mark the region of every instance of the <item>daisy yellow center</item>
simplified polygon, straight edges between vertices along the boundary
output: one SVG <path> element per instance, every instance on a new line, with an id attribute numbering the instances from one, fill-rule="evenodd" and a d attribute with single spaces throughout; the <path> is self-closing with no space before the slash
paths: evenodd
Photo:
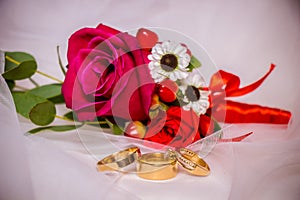
<path id="1" fill-rule="evenodd" d="M 188 100 L 193 102 L 194 101 L 198 101 L 200 98 L 200 93 L 198 89 L 196 87 L 192 86 L 188 86 L 185 93 L 187 98 L 188 98 Z"/>
<path id="2" fill-rule="evenodd" d="M 170 72 L 174 70 L 175 70 L 178 65 L 178 61 L 176 56 L 173 54 L 166 54 L 164 55 L 163 55 L 160 61 L 160 62 L 162 69 L 168 72 Z"/>

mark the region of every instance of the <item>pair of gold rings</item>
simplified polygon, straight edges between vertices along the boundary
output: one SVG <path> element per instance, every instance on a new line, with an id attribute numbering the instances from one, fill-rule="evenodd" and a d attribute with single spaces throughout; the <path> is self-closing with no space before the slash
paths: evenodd
<path id="1" fill-rule="evenodd" d="M 196 153 L 192 151 L 185 148 L 182 148 L 177 151 L 169 150 L 165 153 L 158 152 L 154 153 L 141 154 L 139 147 L 132 147 L 127 149 L 117 152 L 106 157 L 101 160 L 97 163 L 97 167 L 98 171 L 103 171 L 112 170 L 124 172 L 124 168 L 129 165 L 136 162 L 137 175 L 142 178 L 150 180 L 165 180 L 170 179 L 176 176 L 178 172 L 178 163 L 187 171 L 192 175 L 201 176 L 205 176 L 210 173 L 210 169 L 206 162 Z"/>

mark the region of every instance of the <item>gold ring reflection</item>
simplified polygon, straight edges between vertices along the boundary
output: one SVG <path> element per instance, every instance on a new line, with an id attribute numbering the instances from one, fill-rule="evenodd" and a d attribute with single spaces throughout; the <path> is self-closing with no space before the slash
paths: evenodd
<path id="1" fill-rule="evenodd" d="M 118 171 L 134 162 L 141 156 L 140 149 L 137 147 L 132 147 L 122 151 L 114 153 L 104 158 L 97 163 L 97 167 L 98 171 L 101 171 L 114 170 Z"/>
<path id="2" fill-rule="evenodd" d="M 176 158 L 171 157 L 164 153 L 147 153 L 149 154 L 144 154 L 140 157 L 138 158 L 137 167 L 137 175 L 142 178 L 150 180 L 165 180 L 170 179 L 176 176 L 178 171 L 178 167 Z"/>

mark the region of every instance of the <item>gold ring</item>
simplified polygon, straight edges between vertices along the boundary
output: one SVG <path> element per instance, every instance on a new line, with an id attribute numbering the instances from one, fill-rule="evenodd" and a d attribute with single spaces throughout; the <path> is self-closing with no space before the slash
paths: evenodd
<path id="1" fill-rule="evenodd" d="M 205 176 L 209 175 L 210 171 L 210 169 L 207 163 L 196 153 L 188 149 L 184 148 L 180 148 L 179 153 L 175 151 L 170 150 L 168 151 L 171 151 L 171 155 L 175 155 L 179 163 L 185 170 L 194 175 L 201 176 Z"/>
<path id="2" fill-rule="evenodd" d="M 133 147 L 126 149 L 112 154 L 104 158 L 97 163 L 97 167 L 98 171 L 105 171 L 109 170 L 110 171 L 112 170 L 121 171 L 121 168 L 123 168 L 134 162 L 141 156 L 140 149 L 137 147 Z"/>
<path id="3" fill-rule="evenodd" d="M 173 157 L 171 157 L 164 153 L 147 153 L 149 154 L 144 154 L 140 157 L 138 158 L 137 167 L 137 175 L 142 178 L 150 180 L 165 180 L 170 179 L 176 176 L 177 175 L 178 169 L 177 160 Z"/>

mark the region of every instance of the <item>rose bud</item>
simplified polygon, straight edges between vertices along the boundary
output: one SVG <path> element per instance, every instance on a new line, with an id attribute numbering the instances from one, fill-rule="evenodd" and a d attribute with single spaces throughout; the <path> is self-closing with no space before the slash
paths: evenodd
<path id="1" fill-rule="evenodd" d="M 146 129 L 144 125 L 139 121 L 132 121 L 134 122 L 130 122 L 126 127 L 124 134 L 126 136 L 136 138 L 140 138 L 140 139 L 144 138 L 146 131 Z"/>
<path id="2" fill-rule="evenodd" d="M 150 109 L 152 110 L 157 109 L 160 105 L 159 98 L 157 94 L 154 94 L 152 98 L 151 106 Z"/>
<path id="3" fill-rule="evenodd" d="M 161 101 L 169 103 L 175 101 L 176 99 L 176 94 L 178 90 L 178 86 L 177 85 L 175 82 L 168 79 L 165 80 L 158 84 L 158 94 Z"/>

